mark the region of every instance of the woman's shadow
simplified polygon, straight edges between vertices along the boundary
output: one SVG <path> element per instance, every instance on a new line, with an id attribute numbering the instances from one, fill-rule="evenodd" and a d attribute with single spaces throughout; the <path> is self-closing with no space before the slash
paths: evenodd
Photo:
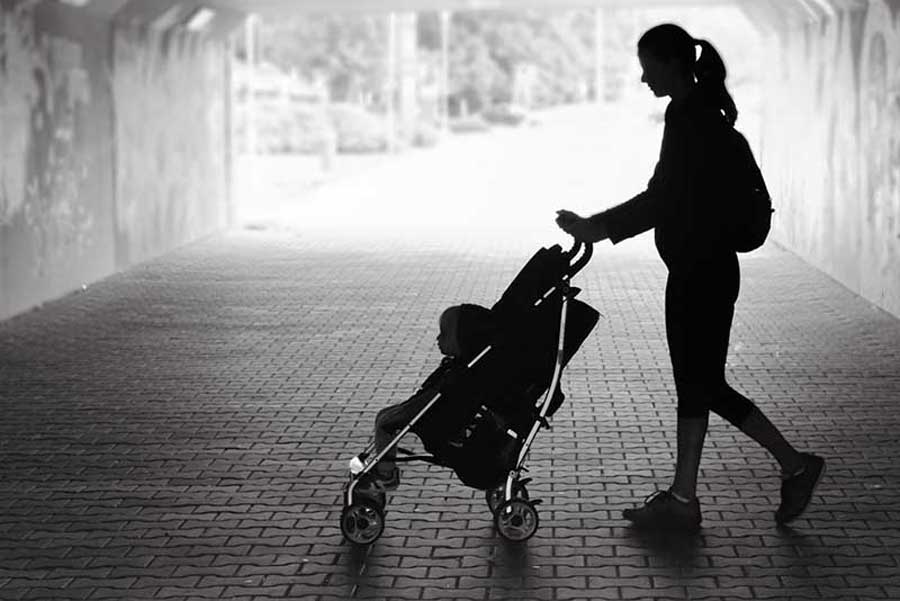
<path id="1" fill-rule="evenodd" d="M 706 567 L 704 556 L 708 554 L 709 548 L 714 548 L 725 543 L 736 546 L 740 545 L 740 539 L 713 529 L 693 533 L 659 530 L 650 532 L 632 528 L 625 528 L 623 538 L 635 546 L 646 551 L 648 556 L 657 558 L 660 566 L 684 576 L 690 574 L 696 567 Z M 816 538 L 785 525 L 778 526 L 770 544 L 766 549 L 770 553 L 782 553 L 794 558 L 798 568 L 821 560 L 821 556 L 828 553 Z"/>
<path id="2" fill-rule="evenodd" d="M 635 546 L 646 550 L 648 555 L 658 558 L 662 566 L 667 568 L 676 569 L 680 572 L 687 570 L 697 565 L 697 559 L 705 545 L 706 540 L 702 531 L 694 533 L 672 530 L 664 530 L 648 531 L 635 528 L 624 528 L 625 534 L 624 538 Z"/>

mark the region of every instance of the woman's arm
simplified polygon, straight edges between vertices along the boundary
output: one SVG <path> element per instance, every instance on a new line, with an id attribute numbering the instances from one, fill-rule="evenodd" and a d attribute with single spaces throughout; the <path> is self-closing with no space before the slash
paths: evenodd
<path id="1" fill-rule="evenodd" d="M 654 181 L 659 167 L 644 192 L 617 206 L 584 219 L 571 211 L 559 210 L 556 221 L 559 227 L 577 239 L 589 242 L 595 242 L 609 238 L 614 244 L 653 228 L 657 222 L 659 195 L 657 185 Z"/>
<path id="2" fill-rule="evenodd" d="M 670 203 L 680 203 L 682 197 L 688 194 L 692 177 L 690 159 L 696 155 L 695 143 L 692 138 L 696 136 L 687 120 L 681 113 L 667 111 L 665 128 L 663 134 L 659 158 L 646 189 L 626 202 L 588 218 L 592 223 L 602 223 L 611 241 L 616 243 L 655 228 L 665 219 L 665 215 L 678 208 L 673 205 L 667 208 Z"/>
<path id="3" fill-rule="evenodd" d="M 659 200 L 660 196 L 653 188 L 648 186 L 647 190 L 627 201 L 610 209 L 594 215 L 586 219 L 595 227 L 602 228 L 610 240 L 615 244 L 623 240 L 640 234 L 654 228 L 657 222 Z"/>
<path id="4" fill-rule="evenodd" d="M 687 194 L 693 176 L 688 160 L 697 153 L 692 139 L 692 129 L 684 115 L 667 111 L 665 127 L 658 161 L 647 187 L 644 191 L 623 203 L 587 218 L 583 218 L 569 211 L 558 211 L 557 224 L 564 230 L 578 239 L 593 242 L 609 238 L 614 244 L 654 228 L 663 220 L 665 202 L 677 202 Z"/>

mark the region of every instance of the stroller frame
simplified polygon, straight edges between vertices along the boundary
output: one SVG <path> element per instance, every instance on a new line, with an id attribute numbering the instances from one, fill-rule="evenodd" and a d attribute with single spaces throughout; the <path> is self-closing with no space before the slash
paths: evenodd
<path id="1" fill-rule="evenodd" d="M 562 376 L 568 307 L 577 290 L 573 291 L 569 281 L 590 261 L 593 245 L 576 240 L 573 246 L 566 254 L 571 268 L 533 304 L 537 306 L 559 289 L 562 298 L 556 356 L 552 377 L 540 405 L 540 409 L 520 449 L 515 464 L 508 473 L 504 484 L 486 491 L 486 501 L 494 516 L 495 527 L 504 539 L 514 542 L 525 541 L 536 532 L 538 525 L 536 506 L 541 503 L 540 499 L 529 499 L 526 486 L 531 479 L 521 477 L 526 470 L 525 463 L 538 432 L 543 427 L 550 428 L 547 413 Z M 355 492 L 362 479 L 395 447 L 399 455 L 395 459 L 396 463 L 420 460 L 437 465 L 442 465 L 433 454 L 414 454 L 398 446 L 399 442 L 443 395 L 439 390 L 414 417 L 399 431 L 382 451 L 370 457 L 375 445 L 373 440 L 358 457 L 365 462 L 360 470 L 352 474 L 342 496 L 344 505 L 341 517 L 341 529 L 346 539 L 355 544 L 366 545 L 376 541 L 384 531 L 386 495 L 383 491 L 363 495 Z M 492 346 L 488 345 L 466 365 L 466 370 L 471 369 L 491 351 Z"/>

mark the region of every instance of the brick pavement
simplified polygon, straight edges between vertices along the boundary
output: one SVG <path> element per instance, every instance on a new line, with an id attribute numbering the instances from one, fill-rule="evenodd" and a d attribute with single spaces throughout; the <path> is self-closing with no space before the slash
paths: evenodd
<path id="1" fill-rule="evenodd" d="M 674 406 L 661 319 L 662 267 L 644 240 L 600 249 L 577 283 L 604 317 L 564 376 L 568 401 L 536 442 L 531 460 L 531 496 L 543 498 L 539 532 L 523 546 L 504 544 L 495 533 L 482 494 L 459 484 L 448 471 L 418 463 L 405 468 L 403 485 L 391 499 L 384 536 L 364 553 L 343 543 L 337 524 L 347 459 L 366 444 L 376 410 L 409 394 L 440 359 L 434 344 L 437 314 L 454 301 L 491 303 L 539 243 L 540 236 L 430 237 L 427 244 L 382 237 L 351 242 L 321 233 L 272 228 L 237 231 L 194 244 L 0 325 L 0 600 L 12 599 L 792 599 L 900 599 L 900 428 L 900 323 L 773 245 L 743 260 L 744 284 L 734 330 L 729 377 L 735 386 L 751 394 L 790 439 L 829 458 L 829 469 L 811 509 L 790 529 L 777 530 L 771 517 L 779 493 L 775 464 L 759 449 L 714 418 L 700 476 L 705 528 L 696 538 L 666 540 L 640 537 L 626 529 L 618 513 L 667 481 L 672 471 Z"/>

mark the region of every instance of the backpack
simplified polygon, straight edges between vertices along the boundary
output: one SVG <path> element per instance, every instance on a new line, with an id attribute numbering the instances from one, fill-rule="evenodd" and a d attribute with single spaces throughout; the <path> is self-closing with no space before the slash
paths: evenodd
<path id="1" fill-rule="evenodd" d="M 733 128 L 729 128 L 728 137 L 730 148 L 729 154 L 732 165 L 726 197 L 728 203 L 725 228 L 731 248 L 737 252 L 746 253 L 754 250 L 763 245 L 770 231 L 772 214 L 774 210 L 766 184 L 748 142 L 741 132 Z"/>

